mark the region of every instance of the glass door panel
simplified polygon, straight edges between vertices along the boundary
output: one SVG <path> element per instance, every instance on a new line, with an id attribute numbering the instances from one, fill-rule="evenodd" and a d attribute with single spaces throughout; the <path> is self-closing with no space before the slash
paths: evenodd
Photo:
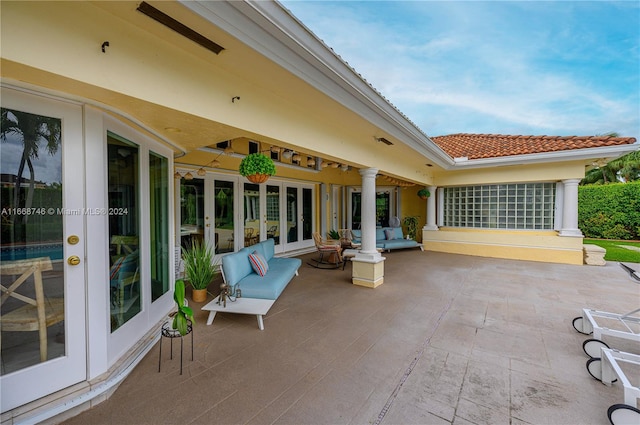
<path id="1" fill-rule="evenodd" d="M 0 281 L 2 296 L 0 300 L 0 393 L 1 410 L 6 411 L 86 379 L 86 366 L 84 276 L 84 206 L 83 167 L 77 166 L 83 160 L 82 131 L 82 115 L 79 107 L 3 89 L 1 115 L 0 171 L 3 182 L 0 189 L 1 217 Z"/>
<path id="2" fill-rule="evenodd" d="M 151 298 L 153 302 L 169 291 L 170 284 L 169 273 L 169 262 L 171 257 L 168 250 L 169 245 L 169 174 L 168 159 L 160 155 L 150 152 L 149 157 L 149 172 L 150 188 L 149 192 L 150 202 L 150 231 L 151 241 L 150 245 L 151 285 Z"/>
<path id="3" fill-rule="evenodd" d="M 361 206 L 362 205 L 361 198 L 361 192 L 351 192 L 351 199 L 352 215 L 351 219 L 352 223 L 352 229 L 361 229 L 361 213 L 362 215 Z"/>
<path id="4" fill-rule="evenodd" d="M 376 195 L 376 216 L 377 226 L 384 227 L 388 227 L 391 212 L 390 209 L 390 196 L 389 192 L 378 192 Z"/>
<path id="5" fill-rule="evenodd" d="M 234 204 L 234 181 L 216 180 L 214 184 L 215 225 L 215 239 L 217 248 L 216 253 L 221 253 L 234 252 L 235 248 Z"/>
<path id="6" fill-rule="evenodd" d="M 286 215 L 287 235 L 286 246 L 283 247 L 285 251 L 289 251 L 306 248 L 314 245 L 313 237 L 314 225 L 314 192 L 313 188 L 300 185 L 295 186 L 286 186 Z"/>
<path id="7" fill-rule="evenodd" d="M 63 206 L 62 179 L 61 120 L 13 110 L 2 109 L 2 132 L 3 142 L 0 146 L 2 175 L 12 176 L 10 181 L 2 185 L 1 265 L 2 273 L 1 337 L 2 375 L 65 355 L 64 307 L 63 228 L 63 214 L 56 214 Z M 43 328 L 39 328 L 36 315 L 29 315 L 29 306 L 26 302 L 32 303 L 38 308 L 49 306 L 51 318 Z M 18 281 L 21 276 L 27 277 L 23 284 Z M 28 300 L 20 299 L 19 295 L 25 296 Z"/>
<path id="8" fill-rule="evenodd" d="M 181 177 L 180 184 L 180 243 L 183 248 L 190 248 L 193 242 L 202 242 L 204 233 L 204 219 L 205 191 L 204 187 L 205 183 L 203 179 L 194 179 L 188 180 Z"/>
<path id="9" fill-rule="evenodd" d="M 287 243 L 294 243 L 299 240 L 298 231 L 298 189 L 294 187 L 287 187 L 286 192 L 287 196 L 286 201 L 287 229 Z"/>
<path id="10" fill-rule="evenodd" d="M 111 326 L 111 332 L 115 331 L 142 310 L 140 278 L 139 221 L 139 147 L 132 143 L 110 132 L 107 135 L 108 165 L 108 207 L 110 212 L 109 219 L 110 302 Z"/>
<path id="11" fill-rule="evenodd" d="M 248 183 L 244 183 L 244 246 L 247 247 L 255 244 L 260 241 L 260 187 L 258 184 Z"/>
<path id="12" fill-rule="evenodd" d="M 266 220 L 266 239 L 273 238 L 276 246 L 280 244 L 280 186 L 267 185 L 266 202 L 266 212 L 265 216 Z"/>
<path id="13" fill-rule="evenodd" d="M 308 188 L 302 188 L 302 239 L 305 241 L 311 240 L 313 232 L 313 193 L 312 189 Z"/>

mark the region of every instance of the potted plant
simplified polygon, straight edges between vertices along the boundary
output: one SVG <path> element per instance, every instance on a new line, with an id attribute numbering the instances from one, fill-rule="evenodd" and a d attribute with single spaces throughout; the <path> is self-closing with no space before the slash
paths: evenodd
<path id="1" fill-rule="evenodd" d="M 417 194 L 421 199 L 426 200 L 430 195 L 430 191 L 425 188 L 418 190 Z"/>
<path id="2" fill-rule="evenodd" d="M 403 218 L 403 223 L 406 227 L 407 225 L 407 230 L 408 238 L 415 240 L 416 240 L 417 231 L 417 227 L 419 222 L 419 216 L 407 216 Z"/>
<path id="3" fill-rule="evenodd" d="M 173 319 L 171 323 L 172 329 L 176 329 L 183 336 L 188 333 L 187 324 L 187 318 L 193 323 L 194 321 L 192 309 L 187 304 L 185 297 L 185 282 L 181 279 L 175 282 L 174 299 L 177 305 L 177 311 L 172 313 Z"/>
<path id="4" fill-rule="evenodd" d="M 254 183 L 263 183 L 271 176 L 276 174 L 275 164 L 271 158 L 261 153 L 252 153 L 243 158 L 239 166 L 239 173 L 243 176 L 247 177 L 247 179 Z"/>
<path id="5" fill-rule="evenodd" d="M 210 247 L 206 243 L 193 240 L 190 249 L 182 249 L 185 274 L 192 288 L 192 300 L 195 302 L 202 302 L 206 300 L 207 294 L 207 287 L 218 274 L 218 265 L 214 263 L 214 255 Z"/>

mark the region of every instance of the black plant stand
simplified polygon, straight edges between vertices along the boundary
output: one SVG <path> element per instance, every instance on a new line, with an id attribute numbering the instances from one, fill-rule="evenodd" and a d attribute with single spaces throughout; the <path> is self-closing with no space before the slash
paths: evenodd
<path id="1" fill-rule="evenodd" d="M 160 348 L 159 355 L 159 363 L 158 370 L 160 373 L 162 354 L 162 342 L 163 338 L 170 338 L 171 344 L 171 360 L 173 357 L 173 338 L 180 338 L 180 375 L 182 375 L 183 365 L 183 337 L 177 329 L 172 329 L 169 324 L 169 320 L 162 325 L 161 330 Z M 187 335 L 191 333 L 191 347 L 192 361 L 194 360 L 193 341 L 193 329 L 191 320 L 187 319 Z"/>

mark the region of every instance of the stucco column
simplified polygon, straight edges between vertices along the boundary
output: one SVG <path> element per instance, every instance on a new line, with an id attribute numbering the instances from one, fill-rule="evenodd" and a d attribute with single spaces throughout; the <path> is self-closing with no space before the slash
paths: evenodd
<path id="1" fill-rule="evenodd" d="M 578 185 L 580 181 L 579 179 L 569 179 L 562 181 L 564 188 L 563 208 L 562 219 L 562 227 L 558 235 L 562 236 L 583 237 L 583 235 L 578 227 Z"/>
<path id="2" fill-rule="evenodd" d="M 431 195 L 427 199 L 427 207 L 426 224 L 423 228 L 423 230 L 435 230 L 435 231 L 439 230 L 436 224 L 436 194 L 437 186 L 429 186 L 428 189 Z"/>
<path id="3" fill-rule="evenodd" d="M 358 170 L 362 177 L 361 210 L 361 220 L 362 242 L 361 249 L 352 260 L 353 265 L 352 272 L 352 283 L 357 285 L 375 288 L 383 283 L 384 273 L 384 259 L 376 248 L 376 183 L 375 181 L 378 170 L 374 168 Z"/>

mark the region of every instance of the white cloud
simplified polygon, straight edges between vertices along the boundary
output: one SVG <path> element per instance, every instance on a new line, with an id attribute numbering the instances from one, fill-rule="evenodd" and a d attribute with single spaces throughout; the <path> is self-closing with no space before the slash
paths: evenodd
<path id="1" fill-rule="evenodd" d="M 624 28 L 627 11 L 620 15 L 616 8 L 603 4 L 519 2 L 515 3 L 477 2 L 358 2 L 323 3 L 291 3 L 304 14 L 300 18 L 359 73 L 423 130 L 432 135 L 460 132 L 570 135 L 585 135 L 614 131 L 640 138 L 638 47 L 640 40 L 637 32 Z M 637 16 L 630 21 L 638 23 Z"/>

